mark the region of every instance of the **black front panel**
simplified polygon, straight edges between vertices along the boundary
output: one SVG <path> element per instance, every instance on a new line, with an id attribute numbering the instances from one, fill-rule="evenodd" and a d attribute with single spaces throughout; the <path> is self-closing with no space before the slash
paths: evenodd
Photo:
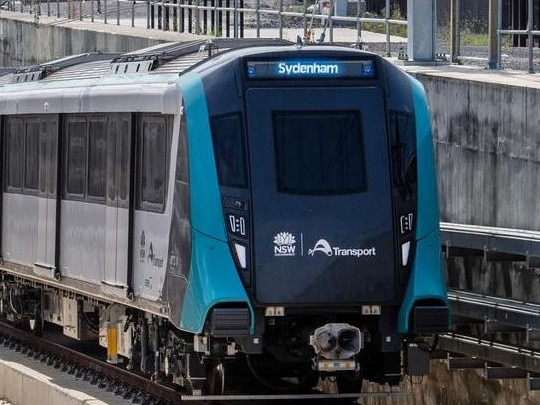
<path id="1" fill-rule="evenodd" d="M 382 90 L 374 87 L 360 88 L 260 88 L 246 90 L 247 131 L 252 199 L 252 243 L 255 294 L 258 302 L 292 305 L 324 303 L 331 304 L 388 302 L 395 299 L 396 285 L 395 255 L 387 137 Z"/>

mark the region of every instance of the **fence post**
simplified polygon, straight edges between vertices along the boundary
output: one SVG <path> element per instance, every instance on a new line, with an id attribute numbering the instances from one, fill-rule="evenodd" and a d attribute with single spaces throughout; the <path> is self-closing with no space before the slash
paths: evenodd
<path id="1" fill-rule="evenodd" d="M 489 33 L 488 44 L 488 65 L 489 69 L 497 69 L 497 60 L 498 44 L 497 40 L 498 20 L 498 0 L 489 0 L 489 14 L 488 29 Z"/>
<path id="2" fill-rule="evenodd" d="M 225 7 L 227 8 L 225 16 L 226 32 L 226 37 L 229 38 L 231 37 L 230 32 L 230 11 L 228 10 L 230 6 L 230 0 L 225 0 Z"/>
<path id="3" fill-rule="evenodd" d="M 260 23 L 260 0 L 256 0 L 256 37 L 259 38 L 260 38 L 260 28 L 261 30 Z M 306 1 L 308 0 L 303 0 Z"/>
<path id="4" fill-rule="evenodd" d="M 239 21 L 240 27 L 239 26 L 240 32 L 240 38 L 244 38 L 244 11 L 240 11 L 239 17 Z M 239 0 L 240 2 L 240 9 L 244 9 L 244 0 Z"/>
<path id="5" fill-rule="evenodd" d="M 497 33 L 497 68 L 500 69 L 502 68 L 502 61 L 501 57 L 502 49 L 502 39 L 500 31 L 502 28 L 502 0 L 498 0 L 498 17 L 497 28 L 498 26 Z"/>
<path id="6" fill-rule="evenodd" d="M 162 4 L 164 3 L 158 3 L 157 7 L 158 15 L 157 17 L 158 27 L 159 30 L 163 29 L 163 8 Z"/>
<path id="7" fill-rule="evenodd" d="M 385 23 L 386 43 L 386 56 L 389 57 L 391 56 L 390 41 L 390 25 L 388 21 L 391 17 L 391 5 L 390 0 L 386 0 L 385 11 L 385 19 L 386 19 Z"/>
<path id="8" fill-rule="evenodd" d="M 279 38 L 282 39 L 283 37 L 283 18 L 282 14 L 283 10 L 283 0 L 280 0 L 279 3 L 279 11 L 278 20 L 279 34 Z"/>
<path id="9" fill-rule="evenodd" d="M 528 24 L 527 28 L 528 32 L 528 61 L 529 65 L 528 72 L 530 73 L 534 73 L 533 60 L 533 50 L 534 40 L 532 32 L 533 28 L 534 9 L 533 4 L 533 0 L 528 0 Z"/>
<path id="10" fill-rule="evenodd" d="M 181 5 L 184 5 L 184 0 L 179 0 L 179 7 L 180 7 L 179 12 L 179 26 L 180 24 L 179 31 L 181 32 L 185 32 L 185 8 L 183 7 L 181 7 Z"/>

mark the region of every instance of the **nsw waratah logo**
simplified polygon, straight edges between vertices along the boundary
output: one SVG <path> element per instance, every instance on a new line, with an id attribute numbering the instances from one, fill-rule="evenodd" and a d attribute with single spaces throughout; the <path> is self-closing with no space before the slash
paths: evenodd
<path id="1" fill-rule="evenodd" d="M 296 250 L 295 242 L 296 244 L 295 236 L 288 232 L 280 232 L 274 236 L 274 256 L 295 256 L 295 248 Z"/>

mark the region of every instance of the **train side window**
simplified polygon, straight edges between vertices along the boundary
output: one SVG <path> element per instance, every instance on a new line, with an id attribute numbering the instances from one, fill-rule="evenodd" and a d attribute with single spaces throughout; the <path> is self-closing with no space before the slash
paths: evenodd
<path id="1" fill-rule="evenodd" d="M 20 119 L 10 117 L 7 121 L 7 130 L 5 142 L 6 146 L 5 150 L 6 168 L 6 191 L 21 191 L 22 186 L 24 142 L 24 122 Z"/>
<path id="2" fill-rule="evenodd" d="M 40 162 L 48 162 L 49 146 L 48 125 L 47 121 L 42 121 L 41 124 L 42 129 L 41 131 L 42 135 L 40 136 L 39 143 L 39 158 Z M 39 192 L 46 196 L 48 189 L 48 179 L 45 173 L 40 173 L 39 184 Z"/>
<path id="3" fill-rule="evenodd" d="M 116 205 L 123 207 L 128 207 L 129 199 L 131 146 L 130 142 L 131 130 L 131 114 L 114 114 L 109 117 L 107 140 L 108 138 L 107 152 L 108 162 L 107 166 L 108 182 L 108 190 L 107 195 L 109 204 Z"/>
<path id="4" fill-rule="evenodd" d="M 76 197 L 83 198 L 85 193 L 86 183 L 86 156 L 87 148 L 86 123 L 84 119 L 81 120 L 72 120 L 67 123 L 67 131 L 66 135 L 67 143 L 67 160 L 66 193 L 72 197 Z"/>
<path id="5" fill-rule="evenodd" d="M 42 196 L 49 197 L 54 197 L 56 194 L 57 156 L 58 122 L 56 114 L 51 116 L 45 116 L 40 119 L 39 155 L 39 191 Z"/>
<path id="6" fill-rule="evenodd" d="M 151 116 L 143 116 L 141 121 L 139 138 L 140 142 L 140 164 L 139 181 L 140 195 L 139 208 L 146 210 L 153 211 L 162 212 L 164 208 L 168 164 L 168 139 L 167 122 L 165 117 Z"/>
<path id="7" fill-rule="evenodd" d="M 187 141 L 186 124 L 185 119 L 183 116 L 180 123 L 180 132 L 178 149 L 176 165 L 176 180 L 183 183 L 188 183 L 188 160 Z"/>
<path id="8" fill-rule="evenodd" d="M 116 135 L 118 131 L 118 122 L 115 120 L 109 120 L 109 130 L 107 136 L 107 174 L 108 172 L 107 187 L 108 188 L 107 195 L 108 201 L 111 203 L 116 201 L 117 197 L 117 185 L 116 162 Z"/>
<path id="9" fill-rule="evenodd" d="M 88 197 L 101 199 L 105 199 L 105 193 L 107 166 L 107 143 L 106 120 L 102 118 L 94 119 L 89 120 L 88 127 L 88 190 L 87 188 Z"/>
<path id="10" fill-rule="evenodd" d="M 389 134 L 392 147 L 393 183 L 397 187 L 407 196 L 412 192 L 411 187 L 415 185 L 417 181 L 416 148 L 416 128 L 414 115 L 406 112 L 394 111 L 389 111 Z"/>
<path id="11" fill-rule="evenodd" d="M 131 144 L 130 141 L 131 127 L 130 116 L 120 120 L 119 130 L 117 133 L 117 143 L 119 146 L 119 170 L 118 179 L 119 183 L 118 188 L 118 195 L 120 202 L 126 203 L 129 201 L 130 177 Z"/>
<path id="12" fill-rule="evenodd" d="M 24 190 L 28 192 L 37 192 L 38 188 L 39 172 L 39 150 L 40 128 L 39 121 L 35 119 L 26 121 L 25 142 L 25 153 L 24 160 L 25 164 L 24 177 Z"/>
<path id="13" fill-rule="evenodd" d="M 239 113 L 215 117 L 211 119 L 211 129 L 219 183 L 222 186 L 247 188 L 247 177 L 246 172 L 244 132 L 243 130 L 242 117 Z"/>

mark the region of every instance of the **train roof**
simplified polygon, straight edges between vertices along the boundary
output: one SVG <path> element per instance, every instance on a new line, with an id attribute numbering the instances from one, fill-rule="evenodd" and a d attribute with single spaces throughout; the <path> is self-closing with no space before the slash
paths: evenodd
<path id="1" fill-rule="evenodd" d="M 162 44 L 129 53 L 89 53 L 71 56 L 50 62 L 13 71 L 0 76 L 0 114 L 74 113 L 138 111 L 158 112 L 164 114 L 174 114 L 179 110 L 181 101 L 178 97 L 176 78 L 189 70 L 201 73 L 208 72 L 239 57 L 260 57 L 274 49 L 284 55 L 295 55 L 299 52 L 306 52 L 317 57 L 330 50 L 336 55 L 365 54 L 356 49 L 339 46 L 296 46 L 291 42 L 279 39 L 216 39 Z"/>
<path id="2" fill-rule="evenodd" d="M 181 74 L 188 69 L 212 56 L 232 49 L 259 46 L 291 45 L 291 42 L 278 39 L 229 39 L 200 40 L 177 43 L 166 43 L 128 53 L 88 53 L 71 56 L 45 63 L 13 70 L 0 71 L 0 86 L 9 84 L 33 82 L 49 82 L 53 81 L 91 79 L 129 74 L 143 75 L 162 74 Z"/>
<path id="3" fill-rule="evenodd" d="M 0 86 L 5 85 L 32 82 L 51 82 L 69 80 L 94 79 L 127 75 L 145 75 L 168 74 L 180 75 L 189 69 L 210 58 L 231 50 L 240 50 L 241 55 L 253 54 L 268 51 L 268 47 L 282 46 L 282 50 L 292 51 L 292 42 L 280 39 L 264 39 L 260 38 L 242 39 L 216 38 L 199 40 L 177 43 L 166 43 L 127 53 L 88 53 L 71 56 L 45 63 L 13 70 L 0 71 Z M 321 49 L 321 45 L 305 47 L 312 49 L 316 48 Z M 334 47 L 344 51 L 348 50 L 344 47 Z M 259 47 L 259 52 L 253 47 Z"/>

